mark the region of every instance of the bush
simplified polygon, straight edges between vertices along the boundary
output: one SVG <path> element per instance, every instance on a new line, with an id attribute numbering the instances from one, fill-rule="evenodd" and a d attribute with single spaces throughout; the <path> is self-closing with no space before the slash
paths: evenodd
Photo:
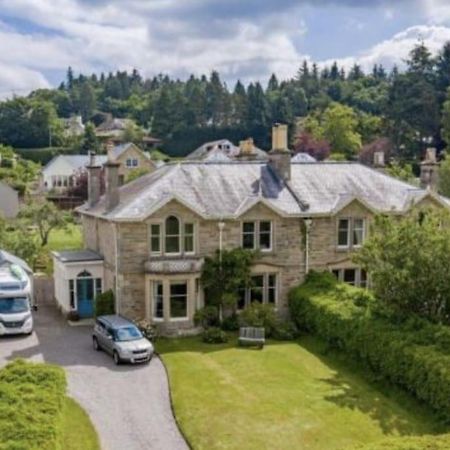
<path id="1" fill-rule="evenodd" d="M 239 318 L 236 313 L 234 313 L 229 316 L 223 319 L 221 326 L 221 327 L 224 331 L 228 331 L 232 332 L 233 331 L 237 331 L 239 328 Z"/>
<path id="2" fill-rule="evenodd" d="M 109 290 L 97 295 L 95 299 L 95 313 L 96 317 L 103 315 L 115 314 L 115 298 L 113 290 Z"/>
<path id="3" fill-rule="evenodd" d="M 194 315 L 194 322 L 196 326 L 201 326 L 205 329 L 209 327 L 215 327 L 219 325 L 219 318 L 218 307 L 210 305 L 202 308 L 196 311 Z"/>
<path id="4" fill-rule="evenodd" d="M 150 323 L 148 320 L 145 319 L 138 322 L 137 325 L 139 329 L 142 333 L 148 340 L 153 341 L 157 340 L 158 336 L 159 336 L 158 332 L 157 327 Z"/>
<path id="5" fill-rule="evenodd" d="M 298 330 L 294 322 L 290 321 L 291 320 L 286 321 L 278 320 L 275 327 L 272 332 L 272 338 L 278 340 L 294 340 L 298 335 Z"/>
<path id="6" fill-rule="evenodd" d="M 445 435 L 431 436 L 429 435 L 425 436 L 403 437 L 392 438 L 384 439 L 378 442 L 355 447 L 354 450 L 446 450 L 450 449 L 450 434 L 443 434 Z"/>
<path id="7" fill-rule="evenodd" d="M 203 332 L 202 337 L 203 342 L 208 343 L 224 343 L 228 341 L 228 339 L 227 335 L 224 331 L 219 328 L 215 327 L 212 327 L 207 329 Z"/>
<path id="8" fill-rule="evenodd" d="M 62 424 L 65 401 L 66 380 L 63 369 L 52 365 L 28 363 L 22 360 L 17 360 L 0 370 L 0 449 L 62 449 Z"/>
<path id="9" fill-rule="evenodd" d="M 265 336 L 270 337 L 273 335 L 274 331 L 277 326 L 277 319 L 276 314 L 274 309 L 271 305 L 263 304 L 257 302 L 253 302 L 240 314 L 239 318 L 239 322 L 240 326 L 249 327 L 261 327 L 265 328 Z"/>
<path id="10" fill-rule="evenodd" d="M 298 327 L 320 336 L 331 346 L 344 350 L 367 364 L 376 373 L 414 394 L 419 399 L 427 403 L 446 419 L 450 421 L 450 348 L 448 344 L 450 336 L 450 328 L 443 326 L 435 325 L 425 320 L 416 318 L 398 320 L 394 317 L 389 317 L 374 313 L 370 293 L 364 292 L 366 302 L 361 306 L 361 289 L 341 284 L 331 283 L 328 274 L 318 276 L 314 274 L 301 286 L 292 290 L 289 295 L 289 304 L 292 316 Z"/>

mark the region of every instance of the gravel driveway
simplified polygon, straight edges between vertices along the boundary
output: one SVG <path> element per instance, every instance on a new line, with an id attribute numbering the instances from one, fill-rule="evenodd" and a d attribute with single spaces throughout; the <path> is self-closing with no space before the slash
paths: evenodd
<path id="1" fill-rule="evenodd" d="M 102 352 L 95 352 L 91 345 L 91 327 L 69 327 L 54 307 L 42 307 L 35 314 L 35 331 L 31 337 L 10 337 L 0 338 L 0 366 L 15 358 L 22 358 L 59 364 L 67 370 L 69 395 L 76 399 L 89 414 L 97 430 L 103 450 L 148 450 L 153 449 L 175 450 L 188 448 L 175 423 L 170 406 L 167 377 L 161 361 L 155 357 L 150 364 L 133 366 L 127 365 L 115 366 L 111 357 Z"/>

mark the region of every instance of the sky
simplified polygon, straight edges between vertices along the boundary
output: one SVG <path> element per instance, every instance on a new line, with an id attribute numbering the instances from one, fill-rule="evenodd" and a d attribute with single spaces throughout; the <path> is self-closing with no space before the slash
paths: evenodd
<path id="1" fill-rule="evenodd" d="M 26 94 L 33 89 L 57 86 L 64 80 L 67 67 L 71 66 L 76 74 L 137 69 L 147 78 L 162 72 L 182 79 L 193 73 L 197 75 L 217 70 L 231 88 L 238 78 L 245 82 L 258 80 L 265 83 L 273 71 L 281 79 L 292 77 L 304 59 L 324 65 L 336 61 L 348 68 L 356 62 L 369 71 L 375 62 L 390 68 L 395 64 L 401 67 L 412 46 L 421 38 L 434 53 L 450 38 L 450 0 L 12 0 L 0 0 L 0 98 Z"/>

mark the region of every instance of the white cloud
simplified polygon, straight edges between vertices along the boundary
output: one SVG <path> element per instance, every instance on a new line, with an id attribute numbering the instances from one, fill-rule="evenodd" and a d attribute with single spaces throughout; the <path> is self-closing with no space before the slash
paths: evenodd
<path id="1" fill-rule="evenodd" d="M 412 48 L 418 43 L 419 39 L 423 39 L 426 45 L 434 55 L 437 53 L 447 41 L 450 41 L 450 27 L 431 25 L 421 25 L 410 27 L 403 31 L 394 35 L 391 39 L 386 40 L 378 44 L 355 56 L 350 56 L 343 58 L 337 59 L 337 63 L 349 69 L 355 63 L 360 64 L 364 70 L 370 71 L 374 64 L 382 64 L 389 69 L 396 64 L 400 67 L 404 67 L 404 62 L 407 58 Z M 331 64 L 333 60 L 323 61 L 323 64 Z"/>
<path id="2" fill-rule="evenodd" d="M 50 84 L 42 73 L 19 66 L 14 66 L 0 62 L 0 99 L 5 98 L 10 98 L 15 95 L 23 95 L 28 93 L 30 89 L 45 88 L 50 87 Z"/>

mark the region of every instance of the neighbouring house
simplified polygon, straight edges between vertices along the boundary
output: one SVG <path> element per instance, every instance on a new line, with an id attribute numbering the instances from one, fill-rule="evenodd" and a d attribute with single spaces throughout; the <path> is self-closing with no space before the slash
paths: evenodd
<path id="1" fill-rule="evenodd" d="M 307 153 L 302 152 L 298 152 L 300 153 L 296 153 L 291 159 L 291 162 L 298 163 L 312 163 L 317 162 L 317 161 L 314 157 Z"/>
<path id="2" fill-rule="evenodd" d="M 63 252 L 55 255 L 55 284 L 69 302 L 70 310 L 78 310 L 78 302 L 94 301 L 95 287 L 114 290 L 117 312 L 132 319 L 147 319 L 160 328 L 162 333 L 180 333 L 192 329 L 194 313 L 206 303 L 200 280 L 204 258 L 219 249 L 243 248 L 260 250 L 253 268 L 253 286 L 239 289 L 238 309 L 243 309 L 252 302 L 256 301 L 273 305 L 281 315 L 287 314 L 287 292 L 302 281 L 309 270 L 328 270 L 347 283 L 366 287 L 368 275 L 352 261 L 352 255 L 363 243 L 369 232 L 372 219 L 376 213 L 401 215 L 424 204 L 448 208 L 450 201 L 439 196 L 431 189 L 420 189 L 358 163 L 342 162 L 294 162 L 287 145 L 287 126 L 277 124 L 273 130 L 273 144 L 267 160 L 181 161 L 168 164 L 120 188 L 118 181 L 118 165 L 109 161 L 104 165 L 106 177 L 106 193 L 100 197 L 100 163 L 92 161 L 89 167 L 89 201 L 78 209 L 81 216 L 86 254 Z"/>
<path id="3" fill-rule="evenodd" d="M 85 127 L 82 121 L 82 116 L 73 116 L 69 118 L 64 118 L 60 119 L 63 125 L 63 130 L 64 136 L 68 137 L 75 136 L 79 136 L 84 135 Z"/>
<path id="4" fill-rule="evenodd" d="M 7 219 L 14 218 L 18 215 L 20 207 L 19 194 L 16 190 L 6 183 L 0 180 L 0 214 Z"/>
<path id="5" fill-rule="evenodd" d="M 53 158 L 42 170 L 42 188 L 46 191 L 53 191 L 62 193 L 75 184 L 78 174 L 82 171 L 84 171 L 89 162 L 89 155 L 78 155 L 59 155 Z M 129 173 L 134 170 L 139 169 L 145 169 L 150 172 L 156 169 L 161 163 L 153 161 L 148 153 L 143 151 L 134 144 L 130 143 L 121 144 L 116 146 L 107 143 L 107 155 L 98 155 L 97 158 L 98 163 L 103 164 L 109 159 L 119 164 L 118 176 L 120 184 L 124 184 Z"/>
<path id="6" fill-rule="evenodd" d="M 236 146 L 230 141 L 226 139 L 222 139 L 205 143 L 186 156 L 186 160 L 209 160 L 216 161 L 229 159 L 266 160 L 268 157 L 267 152 L 256 147 L 252 138 L 248 138 L 248 139 L 240 141 L 240 145 Z"/>
<path id="7" fill-rule="evenodd" d="M 75 154 L 77 155 L 58 155 L 53 158 L 46 164 L 42 170 L 41 182 L 41 186 L 44 191 L 56 191 L 54 192 L 62 193 L 75 184 L 76 178 L 80 171 L 84 170 L 89 161 L 89 156 L 87 155 Z M 107 159 L 107 155 L 98 155 L 97 157 L 99 162 L 103 164 Z"/>
<path id="8" fill-rule="evenodd" d="M 150 172 L 154 171 L 160 164 L 152 160 L 149 153 L 142 151 L 139 147 L 132 143 L 126 143 L 115 146 L 108 143 L 107 146 L 107 151 L 108 159 L 116 162 L 120 164 L 118 171 L 119 183 L 121 186 L 125 183 L 128 175 L 133 171 L 140 169 Z"/>

